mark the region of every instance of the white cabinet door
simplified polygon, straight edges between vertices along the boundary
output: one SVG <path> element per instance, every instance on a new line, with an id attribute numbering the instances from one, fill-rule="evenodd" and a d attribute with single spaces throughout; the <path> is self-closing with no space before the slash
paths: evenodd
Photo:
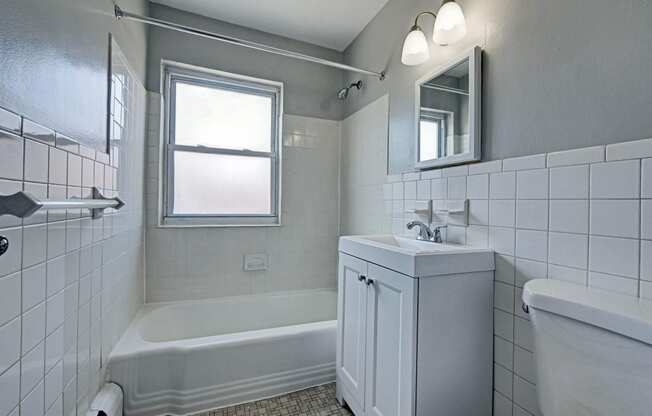
<path id="1" fill-rule="evenodd" d="M 417 314 L 416 295 L 418 280 L 372 264 L 368 264 L 367 332 L 366 353 L 366 397 L 365 412 L 367 416 L 414 416 L 416 372 L 416 318 Z"/>
<path id="2" fill-rule="evenodd" d="M 337 388 L 341 391 L 343 387 L 346 392 L 345 397 L 347 401 L 356 401 L 348 404 L 353 409 L 364 409 L 365 385 L 365 349 L 367 288 L 365 281 L 367 273 L 367 263 L 357 258 L 340 253 L 339 259 L 338 284 L 338 334 L 337 367 L 338 383 L 343 384 Z"/>

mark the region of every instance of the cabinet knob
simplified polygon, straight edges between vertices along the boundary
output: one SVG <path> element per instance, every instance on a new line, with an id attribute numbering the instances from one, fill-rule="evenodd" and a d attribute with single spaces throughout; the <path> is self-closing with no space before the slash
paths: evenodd
<path id="1" fill-rule="evenodd" d="M 374 284 L 374 280 L 372 279 L 367 279 L 366 282 L 367 286 L 373 286 Z"/>
<path id="2" fill-rule="evenodd" d="M 358 281 L 362 282 L 366 280 L 366 276 L 362 275 L 359 275 L 358 277 Z"/>

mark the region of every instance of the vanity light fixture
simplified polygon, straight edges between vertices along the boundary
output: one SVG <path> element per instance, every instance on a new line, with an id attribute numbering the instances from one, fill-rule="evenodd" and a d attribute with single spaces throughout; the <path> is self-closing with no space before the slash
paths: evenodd
<path id="1" fill-rule="evenodd" d="M 415 19 L 414 24 L 410 30 L 404 41 L 401 59 L 402 63 L 409 66 L 419 65 L 429 60 L 430 54 L 427 39 L 422 29 L 418 24 L 419 18 L 424 15 L 432 15 L 435 19 L 433 30 L 433 40 L 435 43 L 443 46 L 452 44 L 464 38 L 467 32 L 464 14 L 459 4 L 452 0 L 444 0 L 437 14 L 427 11 L 418 13 Z"/>

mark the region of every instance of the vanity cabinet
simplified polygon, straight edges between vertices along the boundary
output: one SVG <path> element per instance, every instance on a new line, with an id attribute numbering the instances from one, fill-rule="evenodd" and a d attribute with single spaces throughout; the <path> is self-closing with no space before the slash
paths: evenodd
<path id="1" fill-rule="evenodd" d="M 338 278 L 337 396 L 341 405 L 347 404 L 356 416 L 488 416 L 492 415 L 493 321 L 493 253 L 486 270 L 424 277 L 408 275 L 340 251 Z"/>

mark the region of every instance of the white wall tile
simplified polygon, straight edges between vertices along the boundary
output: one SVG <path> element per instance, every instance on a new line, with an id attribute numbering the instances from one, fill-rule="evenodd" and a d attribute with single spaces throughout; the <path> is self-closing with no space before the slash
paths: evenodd
<path id="1" fill-rule="evenodd" d="M 505 284 L 501 282 L 494 282 L 494 307 L 503 310 L 503 311 L 513 313 L 514 291 L 514 287 L 510 285 Z"/>
<path id="2" fill-rule="evenodd" d="M 442 177 L 442 173 L 441 169 L 433 169 L 431 170 L 426 170 L 421 172 L 421 179 L 429 179 L 440 178 Z"/>
<path id="3" fill-rule="evenodd" d="M 625 161 L 598 163 L 591 165 L 590 186 L 591 198 L 600 199 L 623 198 L 639 198 L 640 194 L 640 160 L 629 160 Z"/>
<path id="4" fill-rule="evenodd" d="M 408 182 L 404 182 L 404 197 L 407 201 L 407 199 L 413 200 L 411 199 L 416 199 L 417 195 L 417 186 L 415 181 L 410 181 Z"/>
<path id="5" fill-rule="evenodd" d="M 631 296 L 637 296 L 638 292 L 638 280 L 595 272 L 589 272 L 589 286 L 609 291 L 623 294 Z"/>
<path id="6" fill-rule="evenodd" d="M 41 343 L 33 349 L 25 354 L 22 359 L 21 374 L 21 397 L 24 398 L 43 380 L 44 374 L 44 343 Z"/>
<path id="7" fill-rule="evenodd" d="M 467 183 L 467 176 L 458 176 L 454 177 L 448 178 L 448 188 L 447 199 L 455 200 L 466 199 Z"/>
<path id="8" fill-rule="evenodd" d="M 49 373 L 46 374 L 45 379 L 45 408 L 48 409 L 52 406 L 57 399 L 61 396 L 63 389 L 62 380 L 63 382 L 63 371 L 62 362 L 60 361 L 55 367 L 51 369 Z"/>
<path id="9" fill-rule="evenodd" d="M 589 196 L 589 169 L 588 165 L 554 168 L 550 169 L 550 199 L 587 199 Z"/>
<path id="10" fill-rule="evenodd" d="M 21 322 L 20 318 L 17 318 L 1 326 L 0 327 L 0 374 L 1 374 L 15 363 L 17 362 L 21 354 Z"/>
<path id="11" fill-rule="evenodd" d="M 62 326 L 46 337 L 45 346 L 45 371 L 48 372 L 59 362 L 62 360 L 64 352 L 64 327 Z"/>
<path id="12" fill-rule="evenodd" d="M 641 243 L 640 250 L 641 255 L 640 264 L 640 278 L 644 280 L 652 281 L 652 241 L 646 240 L 641 240 L 640 245 Z"/>
<path id="13" fill-rule="evenodd" d="M 2 155 L 2 163 L 0 163 L 0 178 L 23 180 L 23 139 L 19 137 L 0 131 L 0 155 Z"/>
<path id="14" fill-rule="evenodd" d="M 538 169 L 536 170 L 523 171 L 517 173 L 517 199 L 548 199 L 549 185 L 549 173 L 547 169 Z"/>
<path id="15" fill-rule="evenodd" d="M 48 182 L 48 146 L 31 140 L 25 140 L 25 166 L 24 177 L 26 181 L 37 182 Z"/>
<path id="16" fill-rule="evenodd" d="M 549 200 L 550 215 L 549 226 L 549 231 L 555 231 L 575 233 L 582 233 L 587 234 L 589 230 L 589 200 Z"/>
<path id="17" fill-rule="evenodd" d="M 417 182 L 417 199 L 420 200 L 427 200 L 431 199 L 430 194 L 430 189 L 431 187 L 430 180 L 421 180 Z"/>
<path id="18" fill-rule="evenodd" d="M 447 191 L 447 179 L 433 179 L 431 182 L 431 199 L 446 199 Z"/>
<path id="19" fill-rule="evenodd" d="M 489 194 L 489 174 L 481 174 L 479 175 L 473 175 L 467 177 L 467 197 L 470 199 L 487 199 Z"/>
<path id="20" fill-rule="evenodd" d="M 515 172 L 507 172 L 503 173 L 492 173 L 490 176 L 490 192 L 489 194 L 491 199 L 515 199 L 516 195 L 516 176 Z"/>
<path id="21" fill-rule="evenodd" d="M 509 227 L 513 227 L 515 223 L 515 211 L 516 209 L 514 200 L 491 200 L 489 203 L 489 224 L 494 226 Z"/>
<path id="22" fill-rule="evenodd" d="M 42 380 L 28 394 L 23 394 L 22 390 L 20 395 L 24 397 L 20 405 L 20 412 L 21 416 L 42 416 L 44 413 L 44 384 Z"/>
<path id="23" fill-rule="evenodd" d="M 21 274 L 19 272 L 11 275 L 0 278 L 0 326 L 13 319 L 19 315 L 21 311 Z"/>
<path id="24" fill-rule="evenodd" d="M 582 269 L 586 269 L 588 265 L 588 237 L 585 235 L 550 232 L 549 237 L 549 256 L 548 261 L 553 264 L 572 267 Z"/>
<path id="25" fill-rule="evenodd" d="M 547 277 L 547 265 L 545 262 L 541 262 L 517 258 L 515 261 L 515 282 L 516 286 L 521 287 L 529 280 L 538 279 L 543 279 Z"/>
<path id="26" fill-rule="evenodd" d="M 493 248 L 496 253 L 513 256 L 515 248 L 515 232 L 513 228 L 494 227 L 490 227 L 490 247 Z"/>
<path id="27" fill-rule="evenodd" d="M 66 223 L 62 221 L 58 222 L 54 222 L 47 225 L 47 258 L 52 259 L 59 256 L 65 254 L 66 232 Z"/>
<path id="28" fill-rule="evenodd" d="M 22 271 L 22 310 L 26 311 L 45 300 L 46 292 L 46 263 L 41 263 Z"/>
<path id="29" fill-rule="evenodd" d="M 524 230 L 517 230 L 516 235 L 516 256 L 527 259 L 541 261 L 546 261 L 548 253 L 547 246 L 548 241 L 547 232 L 542 231 Z"/>
<path id="30" fill-rule="evenodd" d="M 515 281 L 515 262 L 514 257 L 495 253 L 494 258 L 495 256 L 495 273 L 494 271 L 495 280 L 512 285 L 514 285 Z"/>
<path id="31" fill-rule="evenodd" d="M 82 160 L 80 156 L 72 154 L 68 154 L 67 184 L 70 186 L 82 186 L 82 181 L 81 179 L 82 175 Z"/>
<path id="32" fill-rule="evenodd" d="M 638 278 L 639 256 L 639 244 L 637 240 L 629 239 L 606 237 L 591 236 L 589 248 L 589 269 L 593 271 L 633 278 Z"/>
<path id="33" fill-rule="evenodd" d="M 538 404 L 535 386 L 527 381 L 517 376 L 516 375 L 514 385 L 514 402 L 529 412 L 536 415 L 540 415 L 540 411 L 538 409 Z"/>
<path id="34" fill-rule="evenodd" d="M 508 369 L 513 369 L 513 344 L 510 342 L 499 337 L 494 337 L 494 358 L 495 362 L 499 364 Z"/>
<path id="35" fill-rule="evenodd" d="M 537 169 L 546 167 L 546 154 L 537 154 L 528 156 L 512 158 L 504 159 L 503 162 L 503 171 L 509 171 L 531 169 Z"/>
<path id="36" fill-rule="evenodd" d="M 639 220 L 640 215 L 639 208 L 640 203 L 639 200 L 591 200 L 590 209 L 590 233 L 594 235 L 621 237 L 638 238 L 640 229 Z"/>
<path id="37" fill-rule="evenodd" d="M 513 341 L 514 325 L 514 315 L 499 309 L 494 309 L 494 334 L 499 336 L 510 341 Z"/>
<path id="38" fill-rule="evenodd" d="M 476 225 L 489 225 L 489 204 L 487 200 L 469 200 L 469 224 Z"/>
<path id="39" fill-rule="evenodd" d="M 512 411 L 512 403 L 510 399 L 499 392 L 494 391 L 493 410 L 493 416 L 513 416 Z"/>
<path id="40" fill-rule="evenodd" d="M 474 163 L 469 165 L 469 175 L 473 175 L 491 173 L 497 173 L 502 171 L 502 160 L 495 160 L 493 161 L 484 162 L 478 163 Z"/>
<path id="41" fill-rule="evenodd" d="M 67 185 L 67 169 L 68 165 L 67 156 L 67 152 L 62 150 L 50 147 L 49 150 L 49 183 L 52 183 L 62 185 Z"/>
<path id="42" fill-rule="evenodd" d="M 548 200 L 516 200 L 516 228 L 540 230 L 548 230 Z"/>
<path id="43" fill-rule="evenodd" d="M 512 398 L 513 373 L 505 368 L 499 365 L 494 365 L 494 389 L 504 395 L 508 398 Z M 509 414 L 511 415 L 511 410 Z M 510 405 L 511 408 L 511 402 Z"/>
<path id="44" fill-rule="evenodd" d="M 652 200 L 641 200 L 641 213 L 641 224 L 640 237 L 643 239 L 652 239 Z M 634 222 L 632 219 L 630 222 Z"/>
<path id="45" fill-rule="evenodd" d="M 442 176 L 445 177 L 463 176 L 467 176 L 468 174 L 468 165 L 461 165 L 459 166 L 450 167 L 442 169 Z"/>
<path id="46" fill-rule="evenodd" d="M 20 363 L 16 363 L 11 368 L 0 374 L 0 414 L 4 415 L 8 415 L 19 403 L 20 375 Z"/>
<path id="47" fill-rule="evenodd" d="M 642 139 L 644 140 L 631 141 L 620 143 L 611 144 L 606 146 L 606 160 L 610 161 L 632 159 L 638 159 L 648 157 L 652 157 L 652 139 Z"/>
<path id="48" fill-rule="evenodd" d="M 21 348 L 22 354 L 25 354 L 45 339 L 46 312 L 45 303 L 42 303 L 26 312 L 22 316 L 22 331 Z"/>
<path id="49" fill-rule="evenodd" d="M 517 317 L 516 317 L 514 322 L 515 326 L 515 344 L 529 351 L 534 351 L 534 340 L 532 328 L 530 321 Z"/>
<path id="50" fill-rule="evenodd" d="M 586 286 L 587 284 L 587 271 L 552 264 L 548 264 L 548 278 L 566 281 L 568 282 Z"/>
<path id="51" fill-rule="evenodd" d="M 45 261 L 46 257 L 47 237 L 47 229 L 45 225 L 24 227 L 23 232 L 23 267 L 27 267 Z"/>
<path id="52" fill-rule="evenodd" d="M 536 374 L 534 357 L 533 353 L 524 349 L 519 347 L 515 347 L 514 362 L 515 372 L 518 376 L 523 378 L 531 383 L 536 383 Z"/>
<path id="53" fill-rule="evenodd" d="M 484 248 L 488 247 L 489 241 L 489 227 L 485 226 L 471 225 L 466 228 L 466 244 L 473 247 Z"/>
<path id="54" fill-rule="evenodd" d="M 548 153 L 547 165 L 548 167 L 569 166 L 601 162 L 605 160 L 605 146 L 596 146 L 592 147 Z"/>
<path id="55" fill-rule="evenodd" d="M 641 191 L 641 198 L 652 198 L 652 159 L 648 158 L 642 160 L 642 170 L 641 174 L 642 178 Z"/>

